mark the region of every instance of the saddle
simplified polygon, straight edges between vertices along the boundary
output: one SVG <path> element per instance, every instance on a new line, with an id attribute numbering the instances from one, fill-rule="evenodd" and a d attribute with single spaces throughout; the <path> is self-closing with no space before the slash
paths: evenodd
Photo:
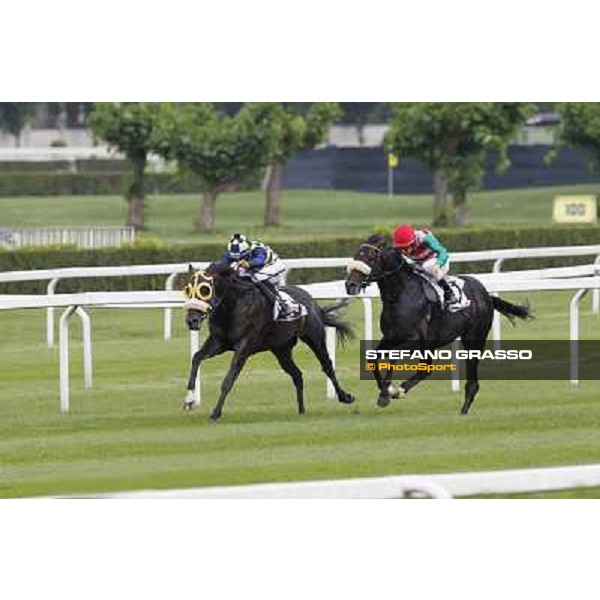
<path id="1" fill-rule="evenodd" d="M 307 310 L 305 306 L 293 298 L 286 292 L 278 289 L 278 296 L 273 305 L 273 319 L 276 321 L 294 321 L 302 318 L 307 315 Z"/>
<path id="2" fill-rule="evenodd" d="M 415 268 L 414 272 L 424 281 L 423 289 L 427 300 L 440 306 L 443 310 L 445 309 L 452 313 L 460 311 L 469 307 L 471 302 L 464 291 L 465 281 L 459 277 L 446 275 L 445 279 L 453 291 L 455 300 L 449 305 L 445 307 L 444 298 L 444 290 L 435 281 Z"/>
<path id="3" fill-rule="evenodd" d="M 253 278 L 252 280 L 261 292 L 273 306 L 273 321 L 294 321 L 302 318 L 306 316 L 308 311 L 304 305 L 297 301 L 288 293 L 276 287 L 270 282 L 257 280 Z"/>

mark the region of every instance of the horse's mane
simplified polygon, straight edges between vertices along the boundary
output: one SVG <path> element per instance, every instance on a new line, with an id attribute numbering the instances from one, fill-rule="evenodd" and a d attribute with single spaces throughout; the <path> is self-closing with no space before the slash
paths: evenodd
<path id="1" fill-rule="evenodd" d="M 256 288 L 247 278 L 240 277 L 236 271 L 228 264 L 222 261 L 218 262 L 214 262 L 209 265 L 206 270 L 207 274 L 214 277 L 216 276 L 229 277 L 240 287 L 245 289 Z"/>
<path id="2" fill-rule="evenodd" d="M 367 244 L 374 246 L 379 247 L 383 249 L 389 247 L 389 244 L 386 237 L 382 234 L 375 233 L 369 236 L 365 242 Z"/>
<path id="3" fill-rule="evenodd" d="M 397 253 L 386 236 L 382 234 L 376 233 L 369 236 L 365 242 L 366 244 L 380 248 L 385 260 L 397 265 L 402 269 L 412 272 L 413 270 L 410 266 L 404 259 L 401 254 Z"/>

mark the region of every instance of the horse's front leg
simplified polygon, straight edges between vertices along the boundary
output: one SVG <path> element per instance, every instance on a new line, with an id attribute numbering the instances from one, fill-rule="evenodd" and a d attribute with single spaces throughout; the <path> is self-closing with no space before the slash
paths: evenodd
<path id="1" fill-rule="evenodd" d="M 396 399 L 405 395 L 408 390 L 404 388 L 404 384 L 397 388 L 392 385 L 392 380 L 395 369 L 391 368 L 378 380 L 380 389 L 380 393 L 377 401 L 377 405 L 382 408 L 387 407 L 390 403 L 392 399 Z M 403 350 L 408 349 L 413 350 L 420 346 L 417 339 L 413 338 L 396 344 L 388 342 L 386 349 Z M 392 366 L 396 364 L 396 360 L 390 360 Z"/>
<path id="2" fill-rule="evenodd" d="M 227 349 L 223 343 L 210 334 L 203 345 L 194 355 L 192 359 L 190 374 L 187 387 L 188 391 L 183 401 L 183 410 L 191 410 L 197 406 L 196 398 L 194 393 L 199 366 L 202 360 L 221 354 Z"/>
<path id="3" fill-rule="evenodd" d="M 228 372 L 221 385 L 221 392 L 217 404 L 210 417 L 213 422 L 220 418 L 225 400 L 242 369 L 250 355 L 246 349 L 238 349 L 235 353 Z"/>
<path id="4" fill-rule="evenodd" d="M 388 381 L 382 375 L 377 367 L 372 373 L 373 373 L 375 380 L 380 392 L 380 395 L 384 395 L 387 392 L 389 385 Z M 389 339 L 385 337 L 381 339 L 376 348 L 378 350 L 386 350 L 391 348 L 392 344 Z"/>

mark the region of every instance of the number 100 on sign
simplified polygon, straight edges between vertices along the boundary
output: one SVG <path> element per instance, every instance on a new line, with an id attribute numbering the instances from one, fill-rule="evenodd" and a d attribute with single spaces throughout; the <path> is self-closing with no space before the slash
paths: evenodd
<path id="1" fill-rule="evenodd" d="M 553 221 L 565 223 L 595 223 L 597 219 L 597 200 L 595 196 L 559 196 L 554 199 Z"/>

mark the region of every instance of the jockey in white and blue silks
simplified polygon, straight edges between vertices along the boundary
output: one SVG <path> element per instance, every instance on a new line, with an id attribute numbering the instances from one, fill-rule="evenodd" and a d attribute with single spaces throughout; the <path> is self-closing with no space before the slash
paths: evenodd
<path id="1" fill-rule="evenodd" d="M 245 235 L 237 233 L 230 238 L 226 252 L 222 259 L 236 270 L 240 276 L 250 278 L 273 303 L 277 302 L 281 310 L 278 320 L 287 320 L 298 317 L 294 314 L 296 306 L 289 302 L 286 296 L 280 295 L 277 288 L 285 283 L 286 267 L 275 251 L 268 246 L 256 240 L 248 240 Z"/>

